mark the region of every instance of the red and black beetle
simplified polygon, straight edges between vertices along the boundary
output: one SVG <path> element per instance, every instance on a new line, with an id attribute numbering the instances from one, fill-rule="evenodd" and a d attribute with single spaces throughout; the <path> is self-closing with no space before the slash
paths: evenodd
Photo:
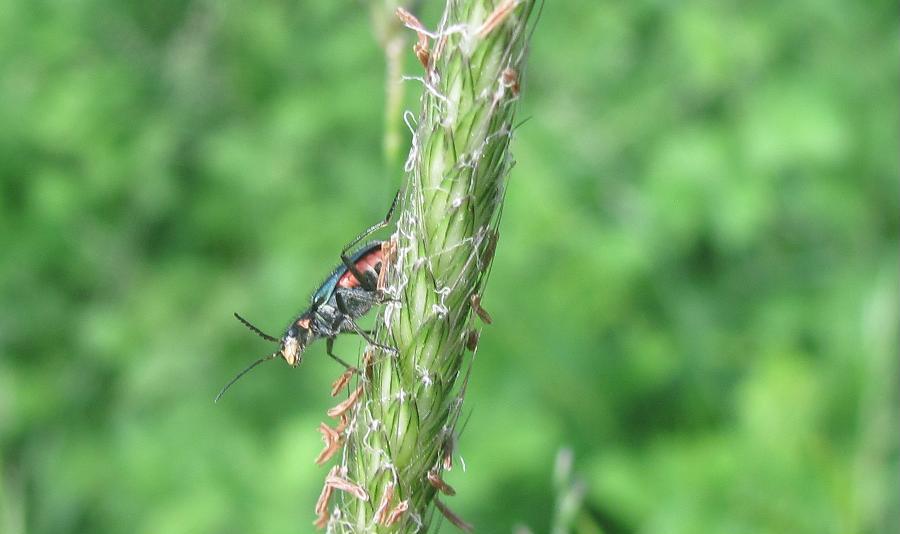
<path id="1" fill-rule="evenodd" d="M 327 354 L 348 369 L 353 367 L 333 352 L 334 339 L 340 334 L 349 333 L 360 335 L 369 343 L 390 352 L 397 352 L 394 348 L 377 343 L 368 332 L 357 325 L 356 320 L 366 314 L 374 305 L 383 302 L 383 296 L 377 288 L 377 280 L 383 264 L 383 241 L 372 241 L 354 252 L 348 253 L 368 236 L 388 225 L 400 195 L 399 190 L 384 219 L 367 229 L 342 249 L 341 256 L 342 263 L 337 266 L 310 298 L 310 306 L 293 320 L 280 338 L 268 335 L 235 312 L 234 316 L 252 331 L 267 341 L 279 344 L 279 349 L 267 356 L 260 358 L 242 371 L 226 384 L 215 398 L 216 402 L 240 378 L 260 363 L 280 357 L 293 367 L 298 366 L 307 347 L 316 340 L 325 338 Z"/>

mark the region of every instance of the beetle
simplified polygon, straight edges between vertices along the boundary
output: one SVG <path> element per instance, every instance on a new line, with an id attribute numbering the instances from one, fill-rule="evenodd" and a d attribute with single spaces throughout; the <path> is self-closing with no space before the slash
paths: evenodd
<path id="1" fill-rule="evenodd" d="M 392 217 L 400 195 L 398 191 L 384 219 L 368 228 L 343 248 L 340 255 L 341 261 L 313 294 L 308 308 L 299 314 L 288 326 L 280 338 L 267 334 L 237 313 L 233 315 L 249 329 L 265 340 L 279 344 L 279 348 L 271 354 L 257 360 L 239 373 L 225 385 L 216 397 L 214 403 L 241 377 L 263 362 L 280 357 L 291 367 L 298 367 L 305 351 L 313 342 L 325 338 L 328 355 L 348 369 L 355 369 L 333 352 L 335 338 L 342 334 L 357 334 L 364 338 L 368 343 L 391 353 L 396 353 L 396 349 L 381 344 L 372 339 L 369 332 L 359 327 L 356 320 L 368 313 L 373 306 L 382 302 L 385 298 L 377 288 L 377 281 L 383 265 L 383 241 L 372 241 L 352 252 L 357 245 L 373 233 L 387 226 Z"/>

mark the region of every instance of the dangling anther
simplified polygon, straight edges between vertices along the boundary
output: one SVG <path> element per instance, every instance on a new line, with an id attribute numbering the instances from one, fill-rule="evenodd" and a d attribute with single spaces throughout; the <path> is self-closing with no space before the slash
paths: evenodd
<path id="1" fill-rule="evenodd" d="M 317 516 L 317 520 L 313 523 L 316 528 L 321 529 L 327 525 L 329 517 L 328 510 L 328 506 L 331 495 L 333 491 L 333 487 L 326 482 L 323 487 L 314 509 Z M 338 467 L 334 466 L 330 471 L 328 476 L 334 475 L 337 473 Z"/>
<path id="2" fill-rule="evenodd" d="M 471 352 L 475 352 L 477 348 L 480 335 L 479 331 L 472 329 L 467 332 L 466 338 L 466 348 Z"/>
<path id="3" fill-rule="evenodd" d="M 343 401 L 326 412 L 328 416 L 336 418 L 350 410 L 356 403 L 363 390 L 362 384 L 360 385 L 350 394 L 348 398 Z"/>
<path id="4" fill-rule="evenodd" d="M 344 491 L 353 495 L 364 502 L 369 500 L 369 496 L 365 489 L 358 485 L 343 477 L 339 471 L 333 471 L 326 477 L 326 484 L 327 484 L 338 490 Z"/>
<path id="5" fill-rule="evenodd" d="M 454 525 L 465 532 L 470 533 L 474 531 L 474 526 L 465 521 L 454 513 L 450 508 L 439 499 L 435 498 L 434 502 L 441 513 Z"/>
<path id="6" fill-rule="evenodd" d="M 417 41 L 413 47 L 414 52 L 426 71 L 430 70 L 431 62 L 431 55 L 429 51 L 429 39 L 427 31 L 419 20 L 411 13 L 402 7 L 397 7 L 395 12 L 397 16 L 405 26 L 415 31 L 417 35 Z"/>
<path id="7" fill-rule="evenodd" d="M 409 506 L 409 501 L 408 499 L 401 501 L 390 511 L 385 522 L 385 526 L 392 526 L 398 522 L 402 517 L 404 513 L 408 510 Z"/>
<path id="8" fill-rule="evenodd" d="M 333 382 L 331 392 L 331 397 L 336 397 L 340 392 L 349 382 L 352 377 L 358 370 L 354 368 L 349 368 L 343 373 L 338 378 L 338 379 Z"/>
<path id="9" fill-rule="evenodd" d="M 322 433 L 322 437 L 325 447 L 318 456 L 315 461 L 316 465 L 321 465 L 328 461 L 338 451 L 339 451 L 343 443 L 343 439 L 338 431 L 332 428 L 323 422 L 319 427 L 319 432 Z"/>
<path id="10" fill-rule="evenodd" d="M 365 352 L 363 356 L 363 363 L 365 375 L 366 379 L 371 381 L 373 377 L 374 351 L 370 346 Z"/>
<path id="11" fill-rule="evenodd" d="M 504 86 L 509 88 L 512 96 L 517 97 L 520 91 L 519 77 L 517 71 L 508 66 L 501 74 L 501 82 Z"/>
<path id="12" fill-rule="evenodd" d="M 346 413 L 339 416 L 340 422 L 335 428 L 335 432 L 342 433 L 346 429 L 349 423 L 349 418 Z"/>
<path id="13" fill-rule="evenodd" d="M 454 439 L 453 439 L 452 435 L 448 435 L 444 441 L 442 453 L 442 464 L 445 471 L 452 471 L 453 461 Z"/>
<path id="14" fill-rule="evenodd" d="M 489 325 L 493 322 L 491 315 L 481 306 L 481 295 L 473 294 L 470 300 L 472 308 L 483 322 Z"/>
<path id="15" fill-rule="evenodd" d="M 427 479 L 430 484 L 444 494 L 449 496 L 453 496 L 457 493 L 454 488 L 448 484 L 441 478 L 441 474 L 437 470 L 433 469 L 427 473 Z"/>
<path id="16" fill-rule="evenodd" d="M 499 238 L 499 231 L 495 229 L 496 230 L 489 230 L 487 237 L 487 243 L 482 254 L 480 268 L 484 269 L 490 265 L 494 256 Z"/>

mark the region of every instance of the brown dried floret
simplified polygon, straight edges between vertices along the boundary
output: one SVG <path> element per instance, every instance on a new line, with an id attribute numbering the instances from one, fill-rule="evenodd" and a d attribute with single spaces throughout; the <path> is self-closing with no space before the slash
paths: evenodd
<path id="1" fill-rule="evenodd" d="M 320 529 L 327 525 L 329 515 L 327 511 L 329 502 L 333 489 L 326 481 L 315 506 L 315 513 L 317 514 L 317 518 L 313 525 Z M 338 466 L 334 466 L 330 472 L 329 475 L 337 473 Z"/>
<path id="2" fill-rule="evenodd" d="M 396 12 L 397 17 L 402 21 L 405 26 L 415 31 L 417 35 L 417 42 L 414 44 L 413 49 L 418 59 L 427 71 L 430 67 L 430 57 L 428 32 L 417 18 L 411 13 L 402 7 L 397 7 Z"/>
<path id="3" fill-rule="evenodd" d="M 452 470 L 453 462 L 453 440 L 452 436 L 447 436 L 444 441 L 442 453 L 443 455 L 442 460 L 442 464 L 445 471 L 449 471 Z"/>
<path id="4" fill-rule="evenodd" d="M 480 268 L 484 269 L 489 266 L 494 256 L 499 238 L 499 231 L 493 230 L 487 234 L 487 241 L 481 255 L 480 264 Z"/>
<path id="5" fill-rule="evenodd" d="M 352 377 L 358 370 L 354 368 L 348 368 L 345 372 L 340 375 L 332 384 L 331 395 L 333 397 L 337 396 L 340 392 L 349 382 Z"/>
<path id="6" fill-rule="evenodd" d="M 405 26 L 419 33 L 427 33 L 424 27 L 417 17 L 403 7 L 397 7 L 395 11 L 396 16 L 401 20 Z"/>
<path id="7" fill-rule="evenodd" d="M 326 484 L 329 485 L 335 489 L 347 492 L 353 495 L 363 501 L 368 501 L 369 497 L 365 489 L 353 482 L 343 477 L 339 471 L 333 471 L 326 477 Z"/>
<path id="8" fill-rule="evenodd" d="M 481 295 L 473 294 L 470 300 L 473 309 L 482 321 L 490 325 L 493 321 L 491 316 L 481 305 Z"/>
<path id="9" fill-rule="evenodd" d="M 466 339 L 466 347 L 469 351 L 474 352 L 477 348 L 480 335 L 479 331 L 473 329 L 468 331 Z"/>
<path id="10" fill-rule="evenodd" d="M 360 385 L 343 401 L 326 412 L 328 416 L 336 418 L 350 410 L 356 403 L 363 390 L 362 384 Z"/>
<path id="11" fill-rule="evenodd" d="M 319 514 L 313 524 L 318 529 L 322 529 L 326 527 L 329 519 L 329 515 L 326 511 L 326 513 Z"/>
<path id="12" fill-rule="evenodd" d="M 420 40 L 413 45 L 413 50 L 417 58 L 427 71 L 430 67 L 431 63 L 431 59 L 430 52 L 427 46 L 427 37 L 423 44 L 420 33 Z"/>
<path id="13" fill-rule="evenodd" d="M 439 511 L 453 524 L 465 532 L 473 532 L 474 528 L 473 526 L 458 516 L 445 504 L 439 499 L 435 497 L 435 503 Z"/>
<path id="14" fill-rule="evenodd" d="M 409 500 L 408 499 L 401 501 L 392 509 L 384 523 L 387 526 L 391 526 L 397 523 L 401 518 L 404 513 L 408 510 L 409 506 Z"/>
<path id="15" fill-rule="evenodd" d="M 365 372 L 365 376 L 367 380 L 372 380 L 373 374 L 373 366 L 375 359 L 374 355 L 374 351 L 370 346 L 365 352 L 363 356 L 363 363 Z"/>
<path id="16" fill-rule="evenodd" d="M 514 69 L 508 67 L 501 73 L 501 81 L 505 87 L 509 88 L 511 93 L 514 97 L 519 95 L 520 87 L 518 72 Z"/>
<path id="17" fill-rule="evenodd" d="M 444 494 L 450 496 L 454 496 L 456 493 L 455 489 L 444 481 L 441 476 L 440 472 L 433 469 L 427 473 L 427 478 L 430 484 Z"/>
<path id="18" fill-rule="evenodd" d="M 322 465 L 332 457 L 339 450 L 342 445 L 342 439 L 338 431 L 330 427 L 324 423 L 320 423 L 319 430 L 322 434 L 322 438 L 325 446 L 314 462 L 318 465 Z"/>
<path id="19" fill-rule="evenodd" d="M 335 429 L 336 432 L 341 433 L 346 429 L 349 423 L 349 418 L 346 413 L 339 416 L 339 423 Z"/>

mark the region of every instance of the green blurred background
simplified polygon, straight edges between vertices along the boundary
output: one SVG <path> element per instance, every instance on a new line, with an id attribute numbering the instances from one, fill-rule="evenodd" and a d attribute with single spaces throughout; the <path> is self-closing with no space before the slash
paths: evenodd
<path id="1" fill-rule="evenodd" d="M 580 522 L 610 533 L 892 533 L 898 530 L 898 19 L 894 1 L 548 1 L 535 36 L 520 117 L 532 117 L 518 132 L 499 249 L 485 301 L 496 322 L 483 332 L 467 403 L 472 414 L 459 445 L 467 467 L 447 477 L 460 493 L 448 503 L 483 533 L 508 532 L 519 523 L 545 533 L 554 514 L 553 463 L 558 449 L 570 446 L 587 492 Z M 230 317 L 236 310 L 275 333 L 300 310 L 349 237 L 382 215 L 401 177 L 382 155 L 385 61 L 362 2 L 234 1 L 0 0 L 0 532 L 19 533 L 291 533 L 312 531 L 313 505 L 327 469 L 314 466 L 330 382 L 341 370 L 315 345 L 299 371 L 275 363 L 259 368 L 214 406 L 214 393 L 240 368 L 271 348 Z M 406 109 L 416 109 L 416 82 L 408 82 Z M 438 7 L 430 0 L 423 21 L 434 28 Z M 342 340 L 337 348 L 352 355 L 359 341 Z M 405 73 L 421 72 L 408 51 Z"/>

